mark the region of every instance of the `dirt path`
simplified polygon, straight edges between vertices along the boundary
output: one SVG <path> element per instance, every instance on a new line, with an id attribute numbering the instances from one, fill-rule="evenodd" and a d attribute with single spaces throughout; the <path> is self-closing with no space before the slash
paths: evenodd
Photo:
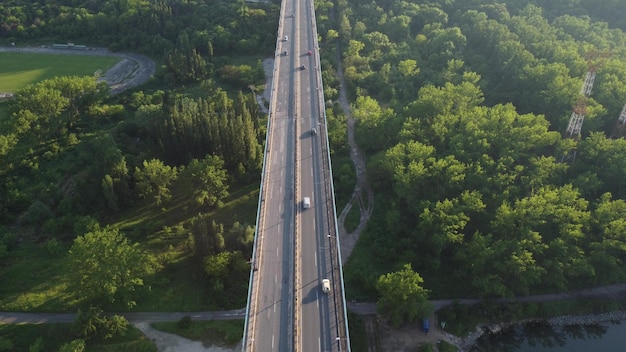
<path id="1" fill-rule="evenodd" d="M 54 49 L 44 46 L 40 47 L 0 47 L 0 52 L 20 52 L 62 55 L 101 56 L 110 56 L 117 57 L 122 60 L 105 72 L 98 80 L 107 82 L 111 90 L 111 94 L 116 94 L 128 89 L 133 88 L 145 83 L 154 75 L 156 68 L 155 63 L 150 59 L 142 55 L 130 53 L 114 53 L 102 48 L 89 48 L 85 50 L 69 49 Z"/>
<path id="2" fill-rule="evenodd" d="M 177 352 L 181 351 L 190 352 L 235 352 L 241 350 L 241 346 L 237 346 L 230 348 L 215 346 L 204 346 L 201 342 L 190 340 L 174 334 L 163 332 L 153 328 L 148 322 L 139 322 L 132 324 L 137 328 L 143 332 L 145 336 L 152 340 L 159 352 Z"/>
<path id="3" fill-rule="evenodd" d="M 341 55 L 338 47 L 337 62 L 337 75 L 340 81 L 339 103 L 347 119 L 347 136 L 350 149 L 350 156 L 353 162 L 356 172 L 357 179 L 351 199 L 338 216 L 338 224 L 340 239 L 342 264 L 346 263 L 361 233 L 364 229 L 372 213 L 374 205 L 374 195 L 367 182 L 364 158 L 354 138 L 356 121 L 352 118 L 347 97 L 346 87 L 341 62 Z M 355 203 L 359 206 L 360 214 L 360 222 L 356 229 L 348 234 L 345 225 L 345 220 L 347 215 Z"/>

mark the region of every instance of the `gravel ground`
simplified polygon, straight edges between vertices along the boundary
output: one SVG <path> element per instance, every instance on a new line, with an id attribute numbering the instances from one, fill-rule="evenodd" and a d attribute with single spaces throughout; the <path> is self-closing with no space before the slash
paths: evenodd
<path id="1" fill-rule="evenodd" d="M 174 334 L 163 332 L 156 329 L 152 328 L 148 322 L 138 322 L 133 325 L 140 330 L 149 338 L 153 341 L 160 352 L 177 352 L 181 351 L 188 352 L 234 352 L 242 350 L 240 344 L 232 348 L 228 348 L 216 346 L 205 346 L 200 342 L 187 339 Z"/>

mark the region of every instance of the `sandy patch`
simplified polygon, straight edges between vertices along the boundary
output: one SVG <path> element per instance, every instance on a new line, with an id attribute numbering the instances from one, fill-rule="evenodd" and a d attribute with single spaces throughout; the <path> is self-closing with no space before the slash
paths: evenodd
<path id="1" fill-rule="evenodd" d="M 152 328 L 148 322 L 138 322 L 132 324 L 137 328 L 143 332 L 147 337 L 153 341 L 160 352 L 177 352 L 181 351 L 190 352 L 237 352 L 242 350 L 240 344 L 232 348 L 228 348 L 217 346 L 204 346 L 201 342 L 190 340 L 174 334 L 163 332 Z"/>

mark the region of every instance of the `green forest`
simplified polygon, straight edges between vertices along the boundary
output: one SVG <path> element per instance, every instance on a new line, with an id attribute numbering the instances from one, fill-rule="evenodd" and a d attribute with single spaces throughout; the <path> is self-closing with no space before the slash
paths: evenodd
<path id="1" fill-rule="evenodd" d="M 511 297 L 626 281 L 626 142 L 618 118 L 626 101 L 626 2 L 615 0 L 573 0 L 461 1 L 319 0 L 315 2 L 326 100 L 333 102 L 339 97 L 336 58 L 340 55 L 357 129 L 356 139 L 367 158 L 367 178 L 376 195 L 373 215 L 344 271 L 348 298 L 377 299 L 376 281 L 383 275 L 409 268 L 419 273 L 432 297 Z M 280 3 L 252 3 L 211 0 L 67 0 L 45 1 L 8 0 L 0 3 L 0 42 L 4 45 L 34 45 L 70 42 L 146 54 L 158 62 L 158 72 L 148 85 L 114 96 L 92 77 L 56 77 L 16 91 L 14 99 L 0 105 L 0 310 L 64 311 L 87 307 L 180 310 L 241 308 L 245 302 L 266 121 L 250 91 L 265 83 L 261 59 L 274 55 Z M 347 157 L 344 117 L 337 105 L 329 104 L 327 112 L 339 208 L 352 189 L 354 173 Z M 105 284 L 90 282 L 80 270 L 69 270 L 104 248 L 115 254 L 92 264 Z M 585 117 L 580 135 L 568 136 L 565 132 L 574 108 L 583 109 Z M 581 101 L 581 88 L 588 70 L 597 73 L 590 97 Z M 120 264 L 133 268 L 123 279 L 116 276 Z M 98 315 L 96 308 L 84 310 L 86 316 Z"/>
<path id="2" fill-rule="evenodd" d="M 376 195 L 373 217 L 345 268 L 347 296 L 362 299 L 377 298 L 376 281 L 379 276 L 409 265 L 424 278 L 424 285 L 436 298 L 486 297 L 508 297 L 560 291 L 624 281 L 626 277 L 626 203 L 625 199 L 626 145 L 618 118 L 626 100 L 626 29 L 623 19 L 614 14 L 623 13 L 626 3 L 615 1 L 434 1 L 338 1 L 317 6 L 334 9 L 334 22 L 323 22 L 318 27 L 322 38 L 339 41 L 346 80 L 352 93 L 352 113 L 357 122 L 356 137 L 367 158 L 368 180 Z M 580 102 L 581 88 L 587 71 L 597 72 L 592 92 L 587 101 L 581 134 L 569 138 L 565 132 L 574 107 Z"/>
<path id="3" fill-rule="evenodd" d="M 67 42 L 147 55 L 157 63 L 157 72 L 148 84 L 116 95 L 94 77 L 54 77 L 16 90 L 13 99 L 0 102 L 0 303 L 0 310 L 35 312 L 79 312 L 71 332 L 58 333 L 32 332 L 46 338 L 37 342 L 47 350 L 72 349 L 68 342 L 90 348 L 106 341 L 125 343 L 142 335 L 134 332 L 121 337 L 130 328 L 123 318 L 105 316 L 104 311 L 192 311 L 238 309 L 246 305 L 249 274 L 267 118 L 258 105 L 254 93 L 264 87 L 265 77 L 261 60 L 272 56 L 280 6 L 274 3 L 247 4 L 218 1 L 77 1 L 73 0 L 43 1 L 17 0 L 0 3 L 0 46 L 36 46 Z M 0 328 L 0 349 L 28 350 L 34 342 L 16 328 Z M 152 350 L 140 339 L 129 350 Z"/>

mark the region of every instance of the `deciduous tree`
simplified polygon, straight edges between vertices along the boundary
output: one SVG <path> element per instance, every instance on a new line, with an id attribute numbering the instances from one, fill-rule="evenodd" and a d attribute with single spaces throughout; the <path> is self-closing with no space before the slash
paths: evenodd
<path id="1" fill-rule="evenodd" d="M 151 159 L 153 160 L 143 162 L 143 168 L 135 167 L 135 173 L 136 185 L 138 189 L 140 198 L 145 198 L 152 197 L 158 206 L 170 199 L 171 195 L 169 188 L 170 184 L 177 178 L 177 169 L 168 165 L 157 159 Z"/>
<path id="2" fill-rule="evenodd" d="M 75 297 L 80 300 L 95 303 L 124 305 L 128 307 L 135 307 L 134 295 L 135 291 L 144 284 L 144 279 L 156 270 L 156 263 L 153 257 L 141 249 L 137 243 L 131 243 L 119 230 L 112 228 L 103 228 L 77 237 L 69 251 L 67 274 L 68 278 L 68 287 Z"/>
<path id="3" fill-rule="evenodd" d="M 393 325 L 400 326 L 402 323 L 415 321 L 416 319 L 430 315 L 434 306 L 428 300 L 428 290 L 422 287 L 423 281 L 422 277 L 417 273 L 413 271 L 410 264 L 405 264 L 402 270 L 386 274 L 379 277 L 376 286 L 379 294 L 379 298 L 377 302 L 379 313 L 390 319 Z"/>

